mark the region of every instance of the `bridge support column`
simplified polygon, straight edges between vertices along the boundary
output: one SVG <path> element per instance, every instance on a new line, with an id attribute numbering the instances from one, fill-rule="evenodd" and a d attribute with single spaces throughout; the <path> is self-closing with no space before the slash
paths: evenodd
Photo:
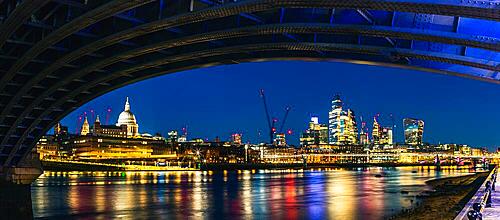
<path id="1" fill-rule="evenodd" d="M 39 177 L 43 172 L 41 166 L 32 166 L 28 167 L 0 167 L 0 219 L 32 219 L 33 217 L 31 194 L 31 183 Z M 31 163 L 30 165 L 37 164 L 35 163 Z"/>

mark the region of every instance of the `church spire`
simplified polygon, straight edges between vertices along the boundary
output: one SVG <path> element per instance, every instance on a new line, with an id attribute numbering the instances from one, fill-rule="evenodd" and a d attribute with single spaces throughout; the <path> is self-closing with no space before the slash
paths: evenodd
<path id="1" fill-rule="evenodd" d="M 129 99 L 127 96 L 126 99 L 125 107 L 124 111 L 130 111 L 130 108 Z"/>
<path id="2" fill-rule="evenodd" d="M 99 115 L 97 115 L 95 121 L 95 123 L 100 123 L 100 120 Z"/>

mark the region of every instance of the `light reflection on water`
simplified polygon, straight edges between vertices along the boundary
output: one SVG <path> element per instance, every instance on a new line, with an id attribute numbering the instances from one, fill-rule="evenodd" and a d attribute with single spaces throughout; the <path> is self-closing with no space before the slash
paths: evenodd
<path id="1" fill-rule="evenodd" d="M 62 218 L 99 219 L 122 218 L 126 219 L 141 218 L 186 219 L 213 218 L 250 219 L 257 218 L 296 219 L 300 218 L 319 219 L 383 219 L 417 203 L 416 195 L 429 188 L 425 186 L 425 181 L 434 178 L 469 174 L 469 170 L 445 170 L 438 172 L 419 167 L 399 167 L 397 168 L 317 169 L 301 170 L 254 170 L 218 172 L 206 171 L 135 172 L 46 172 L 32 186 L 33 211 L 35 218 Z M 382 177 L 374 176 L 382 173 Z"/>

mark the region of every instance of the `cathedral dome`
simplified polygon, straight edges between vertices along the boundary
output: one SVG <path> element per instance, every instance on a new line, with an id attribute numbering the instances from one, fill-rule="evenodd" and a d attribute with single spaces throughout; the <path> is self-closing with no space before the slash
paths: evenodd
<path id="1" fill-rule="evenodd" d="M 125 105 L 125 108 L 123 112 L 121 112 L 118 118 L 117 126 L 126 125 L 137 125 L 137 122 L 135 116 L 130 110 L 130 106 L 129 102 L 128 97 L 127 97 Z"/>

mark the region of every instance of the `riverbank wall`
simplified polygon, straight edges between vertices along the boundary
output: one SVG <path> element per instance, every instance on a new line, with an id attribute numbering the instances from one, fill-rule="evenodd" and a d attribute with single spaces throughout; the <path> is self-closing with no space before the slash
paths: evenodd
<path id="1" fill-rule="evenodd" d="M 432 164 L 398 163 L 376 163 L 354 164 L 313 164 L 292 163 L 288 164 L 278 163 L 243 163 L 239 164 L 217 163 L 212 163 L 210 164 L 201 164 L 196 168 L 162 169 L 162 167 L 153 167 L 154 169 L 145 169 L 148 167 L 140 167 L 136 170 L 148 171 L 146 170 L 161 170 L 165 171 L 186 170 L 231 170 L 276 169 L 299 169 L 322 168 L 356 168 L 379 167 L 390 167 L 413 166 L 418 166 L 423 168 L 421 169 L 439 169 Z M 114 164 L 81 163 L 73 162 L 47 161 L 42 161 L 43 169 L 47 171 L 58 171 L 62 172 L 69 171 L 133 171 L 133 168 L 128 168 Z M 456 166 L 448 167 L 442 166 L 442 169 L 472 169 L 468 166 Z"/>

